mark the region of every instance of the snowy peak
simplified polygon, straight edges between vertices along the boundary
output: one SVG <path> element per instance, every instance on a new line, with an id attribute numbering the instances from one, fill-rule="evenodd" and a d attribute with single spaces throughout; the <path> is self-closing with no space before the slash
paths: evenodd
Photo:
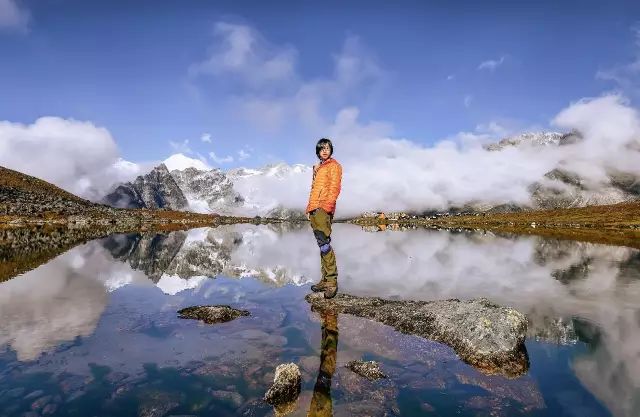
<path id="1" fill-rule="evenodd" d="M 570 133 L 548 132 L 527 132 L 514 136 L 505 138 L 496 143 L 485 145 L 484 148 L 489 151 L 499 151 L 510 146 L 519 147 L 528 146 L 532 147 L 555 146 L 570 144 L 580 139 L 580 135 L 574 132 Z"/>

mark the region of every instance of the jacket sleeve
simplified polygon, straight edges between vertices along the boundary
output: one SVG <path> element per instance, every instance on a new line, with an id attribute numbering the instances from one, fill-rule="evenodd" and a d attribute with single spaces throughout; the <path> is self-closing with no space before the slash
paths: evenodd
<path id="1" fill-rule="evenodd" d="M 330 172 L 328 184 L 328 192 L 327 199 L 334 205 L 340 193 L 341 189 L 342 169 L 341 165 L 337 164 L 333 164 Z"/>

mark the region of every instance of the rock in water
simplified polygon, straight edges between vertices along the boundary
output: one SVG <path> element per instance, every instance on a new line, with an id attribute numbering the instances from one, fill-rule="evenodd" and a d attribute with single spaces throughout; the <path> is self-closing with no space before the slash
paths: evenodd
<path id="1" fill-rule="evenodd" d="M 345 366 L 357 374 L 366 378 L 370 380 L 375 380 L 384 378 L 388 377 L 381 371 L 378 363 L 374 361 L 369 361 L 355 360 L 348 362 Z"/>
<path id="2" fill-rule="evenodd" d="M 520 376 L 528 370 L 529 362 L 524 342 L 527 329 L 527 320 L 525 315 L 511 308 L 499 306 L 484 298 L 462 301 L 456 299 L 426 302 L 422 301 L 404 301 L 386 300 L 374 297 L 357 297 L 346 294 L 339 294 L 333 299 L 325 300 L 321 293 L 308 294 L 305 298 L 312 305 L 312 309 L 331 309 L 339 313 L 343 313 L 374 320 L 393 327 L 402 333 L 416 335 L 443 343 L 452 347 L 462 360 L 487 374 L 499 373 L 511 377 Z"/>
<path id="3" fill-rule="evenodd" d="M 178 311 L 179 318 L 192 319 L 201 320 L 208 324 L 213 324 L 227 322 L 242 316 L 250 316 L 250 311 L 235 309 L 229 306 L 222 305 L 220 306 L 194 306 L 185 308 Z"/>
<path id="4" fill-rule="evenodd" d="M 274 378 L 274 383 L 264 396 L 264 400 L 268 403 L 274 405 L 284 404 L 296 400 L 301 390 L 301 374 L 298 366 L 292 362 L 287 364 L 282 364 L 277 366 Z"/>

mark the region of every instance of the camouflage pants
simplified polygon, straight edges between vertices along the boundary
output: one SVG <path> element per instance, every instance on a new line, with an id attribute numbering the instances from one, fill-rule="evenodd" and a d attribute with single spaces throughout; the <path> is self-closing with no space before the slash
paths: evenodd
<path id="1" fill-rule="evenodd" d="M 335 254 L 330 244 L 331 240 L 331 223 L 333 216 L 332 214 L 328 214 L 324 209 L 319 208 L 310 212 L 310 220 L 312 229 L 318 245 L 320 249 L 321 268 L 322 280 L 333 281 L 334 283 L 337 279 L 338 274 Z"/>

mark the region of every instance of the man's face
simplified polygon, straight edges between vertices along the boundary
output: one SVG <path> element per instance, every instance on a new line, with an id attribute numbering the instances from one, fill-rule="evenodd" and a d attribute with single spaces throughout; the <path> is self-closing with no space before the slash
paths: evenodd
<path id="1" fill-rule="evenodd" d="M 325 161 L 324 160 L 328 159 L 331 153 L 331 150 L 328 144 L 324 144 L 321 149 L 319 154 L 321 159 L 321 160 Z"/>

